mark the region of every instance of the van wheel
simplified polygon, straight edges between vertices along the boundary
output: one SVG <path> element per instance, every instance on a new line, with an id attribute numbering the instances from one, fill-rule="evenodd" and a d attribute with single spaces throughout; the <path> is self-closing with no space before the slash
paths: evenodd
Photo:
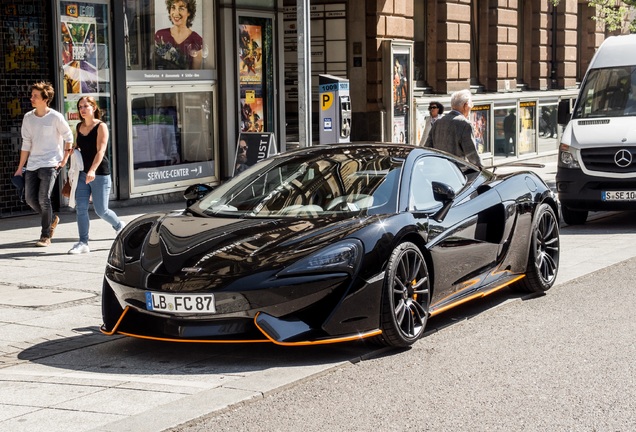
<path id="1" fill-rule="evenodd" d="M 562 211 L 562 216 L 565 223 L 569 225 L 580 225 L 585 224 L 588 216 L 588 211 L 581 211 L 569 209 L 568 207 L 562 205 L 561 209 Z"/>

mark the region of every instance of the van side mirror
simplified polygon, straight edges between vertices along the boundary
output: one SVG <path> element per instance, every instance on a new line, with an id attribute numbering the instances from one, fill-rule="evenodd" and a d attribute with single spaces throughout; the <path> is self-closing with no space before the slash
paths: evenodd
<path id="1" fill-rule="evenodd" d="M 566 125 L 570 121 L 571 115 L 570 103 L 570 99 L 566 99 L 564 100 L 560 100 L 558 104 L 558 116 L 557 120 L 559 125 Z"/>

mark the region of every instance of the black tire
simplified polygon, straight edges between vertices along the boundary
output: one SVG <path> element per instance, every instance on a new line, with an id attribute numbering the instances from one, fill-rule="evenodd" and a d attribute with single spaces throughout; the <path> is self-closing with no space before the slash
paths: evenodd
<path id="1" fill-rule="evenodd" d="M 387 267 L 382 295 L 381 329 L 382 333 L 379 340 L 382 344 L 394 347 L 406 347 L 411 345 L 423 335 L 429 313 L 430 295 L 430 283 L 428 270 L 424 257 L 416 245 L 410 242 L 404 242 L 394 249 L 390 258 Z"/>
<path id="2" fill-rule="evenodd" d="M 554 211 L 548 204 L 541 204 L 537 211 L 533 224 L 532 236 L 526 271 L 526 276 L 511 287 L 520 292 L 533 293 L 537 293 L 546 291 L 552 287 L 555 281 L 558 272 L 560 253 L 560 241 L 559 224 Z"/>
<path id="3" fill-rule="evenodd" d="M 113 291 L 106 280 L 104 278 L 102 292 L 102 312 L 103 324 L 102 329 L 108 332 L 112 331 L 120 317 L 123 311 Z"/>
<path id="4" fill-rule="evenodd" d="M 585 224 L 588 216 L 588 211 L 582 210 L 572 210 L 567 207 L 562 205 L 561 209 L 563 220 L 566 224 L 571 225 L 580 225 Z"/>

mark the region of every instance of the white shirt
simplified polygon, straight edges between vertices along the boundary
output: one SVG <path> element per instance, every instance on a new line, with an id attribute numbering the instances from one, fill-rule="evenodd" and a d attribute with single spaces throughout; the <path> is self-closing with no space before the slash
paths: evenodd
<path id="1" fill-rule="evenodd" d="M 29 153 L 26 169 L 30 171 L 34 171 L 40 168 L 48 168 L 57 166 L 63 159 L 63 151 L 64 142 L 73 142 L 74 138 L 72 130 L 62 114 L 50 108 L 49 111 L 42 117 L 35 116 L 35 109 L 25 114 L 21 129 L 22 137 L 22 151 L 28 151 Z"/>

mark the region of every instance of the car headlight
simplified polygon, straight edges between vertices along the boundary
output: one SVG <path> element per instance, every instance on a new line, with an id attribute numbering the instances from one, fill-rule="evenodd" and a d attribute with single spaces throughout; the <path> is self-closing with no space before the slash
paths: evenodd
<path id="1" fill-rule="evenodd" d="M 362 243 L 358 240 L 350 239 L 329 246 L 301 259 L 287 268 L 278 273 L 279 276 L 285 276 L 312 273 L 326 273 L 341 272 L 354 273 L 360 261 L 363 254 L 363 248 Z"/>
<path id="2" fill-rule="evenodd" d="M 121 237 L 117 237 L 112 246 L 107 260 L 107 264 L 119 271 L 124 271 L 124 265 L 125 261 L 124 256 L 123 244 L 121 240 Z"/>
<path id="3" fill-rule="evenodd" d="M 578 160 L 576 154 L 575 150 L 570 147 L 569 145 L 565 144 L 561 144 L 559 148 L 558 166 L 565 168 L 580 169 L 580 165 Z"/>

